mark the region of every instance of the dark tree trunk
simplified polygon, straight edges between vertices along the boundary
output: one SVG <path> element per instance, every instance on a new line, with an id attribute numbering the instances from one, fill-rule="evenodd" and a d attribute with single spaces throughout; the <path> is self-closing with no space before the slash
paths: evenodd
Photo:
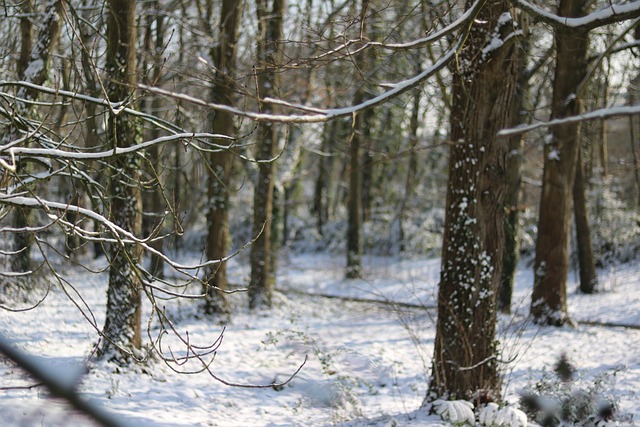
<path id="1" fill-rule="evenodd" d="M 598 279 L 595 264 L 595 260 L 592 247 L 590 227 L 588 217 L 588 210 L 585 189 L 585 185 L 584 167 L 581 148 L 579 149 L 576 170 L 576 174 L 573 189 L 574 211 L 576 229 L 577 249 L 579 264 L 579 278 L 580 282 L 579 289 L 582 293 L 589 294 L 597 292 L 598 288 Z"/>
<path id="2" fill-rule="evenodd" d="M 120 242 L 110 245 L 108 256 L 110 262 L 105 325 L 103 331 L 104 342 L 98 352 L 98 357 L 125 363 L 131 360 L 132 356 L 141 346 L 141 299 L 142 285 L 137 265 L 141 260 L 142 253 L 139 246 Z M 110 102 L 133 101 L 133 92 L 136 82 L 136 3 L 125 0 L 110 0 L 107 22 L 107 46 L 105 67 L 109 72 L 109 78 L 106 89 Z M 109 219 L 117 225 L 137 236 L 141 235 L 142 227 L 142 206 L 140 184 L 141 163 L 137 154 L 114 157 L 110 166 L 109 187 Z M 138 143 L 140 138 L 140 128 L 137 121 L 133 116 L 109 113 L 107 142 L 111 148 L 132 146 Z"/>
<path id="3" fill-rule="evenodd" d="M 38 85 L 42 85 L 45 81 L 49 71 L 50 59 L 59 39 L 63 2 L 59 0 L 49 3 L 45 11 L 45 19 L 34 43 L 31 24 L 21 20 L 21 30 L 22 40 L 20 56 L 17 65 L 19 78 L 24 81 Z M 32 234 L 28 231 L 17 231 L 13 237 L 13 248 L 16 252 L 11 259 L 12 269 L 17 272 L 27 272 L 33 270 L 31 251 L 34 239 Z M 20 116 L 29 116 L 33 114 L 33 106 L 20 100 L 37 100 L 39 95 L 37 90 L 20 87 L 17 94 L 18 100 L 14 107 L 15 115 Z M 32 210 L 27 208 L 19 208 L 15 210 L 14 223 L 14 229 L 23 230 L 32 225 Z M 20 132 L 12 122 L 3 137 L 3 144 L 19 137 Z M 16 172 L 18 176 L 28 173 L 29 166 L 18 159 Z M 33 2 L 27 1 L 22 7 L 24 13 L 30 13 L 34 12 Z"/>
<path id="4" fill-rule="evenodd" d="M 579 123 L 570 123 L 551 128 L 544 150 L 544 163 L 543 182 L 539 213 L 538 234 L 536 244 L 536 255 L 534 265 L 534 285 L 532 294 L 531 313 L 536 323 L 560 326 L 570 321 L 567 309 L 567 276 L 569 268 L 569 246 L 572 191 L 576 173 L 579 145 Z M 580 30 L 558 27 L 555 32 L 556 48 L 556 67 L 553 85 L 552 110 L 552 120 L 579 114 L 581 110 L 581 100 L 576 97 L 577 89 L 587 72 L 588 33 Z M 569 17 L 579 17 L 585 14 L 585 2 L 581 0 L 560 0 L 557 15 Z"/>
<path id="5" fill-rule="evenodd" d="M 322 235 L 326 224 L 330 217 L 331 194 L 332 184 L 334 180 L 334 156 L 332 152 L 334 148 L 334 142 L 338 136 L 340 121 L 335 120 L 325 124 L 325 130 L 323 133 L 320 158 L 319 157 L 318 175 L 315 181 L 313 211 L 316 215 L 316 225 L 318 233 Z"/>
<path id="6" fill-rule="evenodd" d="M 507 189 L 505 195 L 505 221 L 504 225 L 505 241 L 501 281 L 498 299 L 498 307 L 502 313 L 510 313 L 516 271 L 519 259 L 520 201 L 522 173 L 523 145 L 523 138 L 518 135 L 508 138 L 507 171 L 506 169 Z M 516 65 L 518 69 L 518 81 L 512 104 L 511 116 L 512 120 L 511 126 L 516 126 L 521 123 L 522 117 L 521 113 L 524 109 L 525 97 L 529 90 L 529 75 L 525 70 L 527 56 L 530 50 L 529 44 L 525 38 L 522 43 L 522 47 L 515 56 L 514 60 L 519 62 Z"/>
<path id="7" fill-rule="evenodd" d="M 512 123 L 512 105 L 518 74 L 518 61 L 514 60 L 520 48 L 512 36 L 515 29 L 512 21 L 503 19 L 510 9 L 509 1 L 491 0 L 486 2 L 476 18 L 460 54 L 460 59 L 453 75 L 451 119 L 451 139 L 454 143 L 451 148 L 441 271 L 438 299 L 438 316 L 432 370 L 426 403 L 438 398 L 471 399 L 481 391 L 500 395 L 495 336 L 497 294 L 500 283 L 504 242 L 505 194 L 507 190 L 506 171 L 508 140 L 497 137 L 497 132 Z M 489 53 L 482 51 L 488 45 L 496 28 L 500 32 L 501 40 L 510 40 Z"/>
<path id="8" fill-rule="evenodd" d="M 211 167 L 208 180 L 208 203 L 209 209 L 207 219 L 208 231 L 206 245 L 207 260 L 220 260 L 227 256 L 230 242 L 229 227 L 229 187 L 231 182 L 233 155 L 229 149 L 210 153 L 209 159 Z M 233 82 L 236 59 L 238 31 L 242 14 L 242 2 L 224 0 L 220 14 L 220 43 L 211 53 L 215 61 L 216 74 L 211 94 L 212 102 L 233 105 L 235 87 Z M 223 262 L 206 270 L 205 289 L 206 298 L 205 311 L 210 314 L 218 314 L 225 317 L 231 314 L 226 292 L 228 287 L 226 268 L 226 264 Z M 220 111 L 210 113 L 209 120 L 212 133 L 235 136 L 236 131 L 233 116 L 229 113 Z M 213 142 L 222 146 L 229 146 L 229 141 L 220 139 Z"/>
<path id="9" fill-rule="evenodd" d="M 407 170 L 405 182 L 404 194 L 400 204 L 397 221 L 398 221 L 398 233 L 397 237 L 399 241 L 397 247 L 399 252 L 405 251 L 406 245 L 404 227 L 404 220 L 407 202 L 412 198 L 416 184 L 415 180 L 418 166 L 416 148 L 418 143 L 419 114 L 420 110 L 421 88 L 416 88 L 413 92 L 413 103 L 410 116 L 409 135 L 409 151 Z M 419 57 L 414 58 L 414 74 L 418 74 L 423 70 L 420 64 Z"/>
<path id="10" fill-rule="evenodd" d="M 257 237 L 251 247 L 251 275 L 249 289 L 249 305 L 251 309 L 262 307 L 271 307 L 276 274 L 272 270 L 271 229 L 275 175 L 274 157 L 277 144 L 277 126 L 270 122 L 260 122 L 256 131 L 257 138 L 258 180 L 255 186 L 254 199 L 253 233 Z M 257 0 L 258 36 L 258 85 L 260 98 L 275 97 L 278 85 L 276 69 L 282 54 L 279 44 L 282 38 L 283 20 L 285 9 L 285 0 Z M 272 104 L 260 102 L 261 110 L 266 113 L 274 113 L 275 108 Z M 271 2 L 271 9 L 267 8 Z"/>
<path id="11" fill-rule="evenodd" d="M 361 156 L 361 151 L 364 145 L 368 144 L 369 134 L 368 123 L 371 112 L 362 111 L 354 115 L 349 146 L 349 187 L 348 210 L 347 239 L 347 260 L 345 276 L 351 279 L 360 277 L 362 272 L 362 244 L 363 200 L 363 172 Z M 359 76 L 368 68 L 368 57 L 366 52 L 358 54 L 355 59 L 357 78 L 359 86 L 355 91 L 353 101 L 354 105 L 360 104 L 367 98 L 363 76 Z M 360 12 L 360 31 L 362 38 L 367 36 L 367 13 L 371 0 L 362 0 Z"/>

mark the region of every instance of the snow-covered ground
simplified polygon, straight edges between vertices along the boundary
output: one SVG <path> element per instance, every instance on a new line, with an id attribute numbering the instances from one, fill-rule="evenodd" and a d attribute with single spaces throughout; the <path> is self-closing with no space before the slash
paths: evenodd
<path id="1" fill-rule="evenodd" d="M 438 417 L 419 409 L 425 395 L 435 331 L 435 310 L 423 307 L 435 306 L 439 259 L 365 257 L 364 280 L 343 280 L 343 257 L 329 254 L 288 255 L 279 265 L 277 302 L 274 310 L 250 314 L 243 294 L 233 294 L 234 316 L 224 331 L 224 339 L 210 370 L 216 375 L 233 383 L 264 385 L 285 380 L 308 358 L 300 373 L 282 389 L 227 387 L 206 374 L 177 374 L 161 362 L 153 362 L 143 371 L 122 371 L 107 363 L 92 364 L 89 372 L 82 376 L 79 385 L 85 397 L 117 415 L 128 426 L 319 426 L 330 425 L 415 426 L 446 426 Z M 640 265 L 630 264 L 599 272 L 606 291 L 594 296 L 576 295 L 574 279 L 570 282 L 570 314 L 579 324 L 577 328 L 540 328 L 525 321 L 533 275 L 523 262 L 518 273 L 514 301 L 515 315 L 500 317 L 500 337 L 506 362 L 504 395 L 515 398 L 523 387 L 540 379 L 564 352 L 587 379 L 609 372 L 610 388 L 620 403 L 620 411 L 628 416 L 627 426 L 640 419 L 640 330 L 584 323 L 595 322 L 640 326 Z M 72 268 L 65 272 L 72 286 L 55 286 L 46 299 L 34 310 L 19 312 L 0 310 L 0 332 L 18 347 L 36 355 L 55 372 L 74 377 L 89 355 L 98 336 L 66 293 L 78 304 L 80 294 L 101 327 L 104 317 L 106 274 L 94 275 Z M 8 361 L 0 361 L 0 418 L 2 426 L 48 426 L 93 425 L 59 401 L 50 399 L 47 392 Z M 215 341 L 224 327 L 198 315 L 198 304 L 188 300 L 165 302 L 179 332 L 187 331 L 191 344 L 206 346 Z M 233 283 L 245 283 L 248 272 L 232 259 L 229 274 Z M 176 355 L 182 350 L 170 336 L 166 338 Z M 362 299 L 383 300 L 388 304 L 366 302 Z M 197 365 L 173 366 L 185 371 Z M 351 300 L 326 298 L 331 295 L 347 297 Z"/>

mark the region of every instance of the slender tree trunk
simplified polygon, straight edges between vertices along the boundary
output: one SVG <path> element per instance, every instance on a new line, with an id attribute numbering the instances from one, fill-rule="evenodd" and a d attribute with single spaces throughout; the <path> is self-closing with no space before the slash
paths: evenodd
<path id="1" fill-rule="evenodd" d="M 588 210 L 585 189 L 585 182 L 583 158 L 581 149 L 579 147 L 578 154 L 578 159 L 576 169 L 576 175 L 573 188 L 574 212 L 576 228 L 577 246 L 579 265 L 579 275 L 580 283 L 579 288 L 582 293 L 589 294 L 597 292 L 598 288 L 598 279 L 595 264 L 595 260 L 592 247 L 590 227 L 588 217 Z"/>
<path id="2" fill-rule="evenodd" d="M 271 271 L 271 259 L 274 255 L 271 250 L 271 229 L 275 175 L 274 157 L 277 144 L 277 126 L 270 122 L 260 122 L 256 130 L 258 151 L 257 155 L 259 172 L 254 194 L 253 233 L 257 237 L 251 248 L 251 275 L 249 289 L 249 305 L 251 309 L 271 306 L 275 281 L 275 272 Z M 282 53 L 279 45 L 282 38 L 283 18 L 285 11 L 285 0 L 257 0 L 258 36 L 258 85 L 260 98 L 275 97 L 278 84 L 276 67 L 280 62 Z M 266 113 L 274 113 L 276 108 L 272 104 L 260 102 L 261 110 Z M 271 10 L 267 7 L 271 3 Z"/>
<path id="3" fill-rule="evenodd" d="M 211 168 L 208 179 L 208 204 L 206 254 L 208 260 L 220 260 L 227 256 L 230 242 L 229 227 L 229 187 L 231 182 L 233 155 L 229 149 L 210 153 L 209 159 Z M 233 75 L 235 70 L 238 34 L 242 13 L 242 2 L 231 0 L 224 0 L 220 14 L 220 44 L 210 52 L 215 60 L 216 74 L 210 97 L 212 102 L 233 105 L 234 89 Z M 228 288 L 226 266 L 224 261 L 216 266 L 208 268 L 205 273 L 204 289 L 206 296 L 205 311 L 210 314 L 217 314 L 225 317 L 231 314 L 226 292 Z M 212 133 L 235 136 L 236 132 L 233 116 L 226 111 L 210 112 L 209 121 Z M 213 142 L 222 146 L 228 146 L 230 142 L 220 139 Z"/>
<path id="4" fill-rule="evenodd" d="M 479 12 L 461 50 L 458 65 L 453 74 L 451 120 L 451 140 L 455 142 L 451 147 L 441 270 L 438 298 L 438 316 L 432 370 L 426 402 L 430 402 L 437 398 L 471 399 L 481 392 L 500 394 L 495 335 L 497 294 L 500 283 L 504 245 L 504 200 L 507 189 L 506 173 L 507 139 L 497 137 L 498 131 L 512 123 L 512 105 L 518 74 L 518 61 L 514 60 L 520 48 L 513 33 L 517 28 L 509 17 L 510 3 L 503 0 L 489 0 Z M 490 52 L 483 52 L 497 30 L 505 44 Z"/>
<path id="5" fill-rule="evenodd" d="M 347 242 L 347 262 L 345 276 L 351 279 L 360 277 L 362 272 L 362 240 L 363 202 L 363 173 L 361 161 L 361 147 L 368 142 L 369 130 L 367 126 L 369 112 L 362 111 L 354 115 L 349 146 L 349 188 L 348 211 Z M 367 13 L 371 0 L 362 0 L 360 12 L 360 37 L 367 37 Z M 362 77 L 358 83 L 360 86 L 356 89 L 353 102 L 357 105 L 363 102 L 366 98 L 364 79 Z M 358 54 L 355 59 L 356 67 L 355 73 L 363 73 L 367 68 L 367 52 Z"/>
<path id="6" fill-rule="evenodd" d="M 131 360 L 131 356 L 141 347 L 141 299 L 142 285 L 137 265 L 141 260 L 142 253 L 139 246 L 120 242 L 110 245 L 108 257 L 110 262 L 105 325 L 103 331 L 104 342 L 98 352 L 98 357 L 125 363 Z M 110 102 L 133 102 L 133 92 L 136 82 L 136 3 L 125 0 L 110 0 L 107 21 L 107 34 L 106 69 L 110 72 L 106 88 Z M 141 235 L 142 227 L 142 205 L 140 183 L 141 164 L 138 155 L 116 157 L 111 163 L 108 189 L 110 198 L 109 217 L 115 224 L 135 235 Z M 132 146 L 138 144 L 140 137 L 140 128 L 136 119 L 132 116 L 110 112 L 108 119 L 108 143 L 112 149 Z"/>
<path id="7" fill-rule="evenodd" d="M 534 265 L 534 285 L 532 294 L 531 313 L 536 323 L 560 326 L 570 321 L 567 309 L 567 280 L 569 262 L 570 217 L 573 185 L 575 180 L 579 146 L 579 123 L 571 123 L 552 128 L 545 144 L 543 182 L 539 213 L 538 234 L 536 244 L 536 255 Z M 555 33 L 556 47 L 556 67 L 553 85 L 552 110 L 552 119 L 556 119 L 579 114 L 581 110 L 581 100 L 576 97 L 577 88 L 585 76 L 587 68 L 588 32 L 572 29 L 558 28 Z M 585 2 L 581 0 L 561 0 L 558 9 L 558 16 L 579 17 L 585 14 Z"/>
<path id="8" fill-rule="evenodd" d="M 415 150 L 418 143 L 419 112 L 420 108 L 421 88 L 416 88 L 413 92 L 413 104 L 411 112 L 409 131 L 409 147 L 410 151 L 408 159 L 407 173 L 406 175 L 404 193 L 400 206 L 398 214 L 398 251 L 401 252 L 405 250 L 406 246 L 404 227 L 404 220 L 407 202 L 413 195 L 416 184 L 415 179 L 418 165 L 417 160 L 417 153 Z M 421 67 L 417 61 L 414 72 L 417 74 L 421 71 Z"/>
<path id="9" fill-rule="evenodd" d="M 519 135 L 508 138 L 507 171 L 506 169 L 507 187 L 505 195 L 505 221 L 504 225 L 505 243 L 501 280 L 498 301 L 498 306 L 502 313 L 510 313 L 516 271 L 519 260 L 520 201 L 522 174 L 522 156 L 523 138 Z M 525 70 L 527 57 L 530 50 L 529 44 L 526 39 L 522 43 L 522 48 L 517 54 L 514 60 L 518 61 L 518 82 L 512 103 L 511 117 L 512 121 L 511 126 L 518 126 L 522 118 L 521 112 L 524 108 L 525 96 L 529 90 L 529 75 Z"/>
<path id="10" fill-rule="evenodd" d="M 148 150 L 148 160 L 146 166 L 149 176 L 150 183 L 143 193 L 143 203 L 145 207 L 145 212 L 143 216 L 143 234 L 152 238 L 149 245 L 160 253 L 164 253 L 164 238 L 156 238 L 164 233 L 164 228 L 166 205 L 163 194 L 164 190 L 163 169 L 163 161 L 159 145 L 155 145 Z M 147 84 L 157 85 L 161 76 L 163 62 L 162 53 L 165 47 L 164 34 L 164 16 L 159 7 L 158 0 L 147 3 L 147 20 L 144 46 L 146 51 L 146 55 L 152 58 L 153 64 Z M 150 267 L 149 272 L 155 277 L 160 279 L 164 278 L 164 262 L 163 258 L 151 252 L 150 257 Z M 147 110 L 151 114 L 159 114 L 162 108 L 162 97 L 152 94 L 150 102 L 145 102 L 148 98 L 143 99 L 142 109 Z M 149 139 L 155 139 L 161 136 L 160 127 L 154 126 L 149 131 Z M 142 69 L 147 70 L 146 58 Z M 155 39 L 152 37 L 155 29 Z"/>
<path id="11" fill-rule="evenodd" d="M 48 2 L 45 12 L 45 19 L 34 43 L 32 36 L 31 24 L 21 21 L 21 29 L 22 41 L 20 57 L 17 65 L 20 79 L 24 81 L 38 85 L 43 85 L 48 75 L 50 64 L 50 59 L 59 39 L 61 19 L 60 18 L 64 3 L 60 0 Z M 32 270 L 31 250 L 34 239 L 29 231 L 16 231 L 13 236 L 13 247 L 16 252 L 13 256 L 11 262 L 13 270 L 19 272 L 27 272 Z M 29 116 L 33 114 L 33 106 L 21 100 L 37 100 L 39 95 L 37 90 L 20 87 L 17 94 L 18 100 L 14 107 L 15 115 L 20 116 Z M 23 230 L 32 225 L 32 211 L 27 208 L 19 208 L 15 210 L 14 223 L 14 229 Z M 4 144 L 20 137 L 20 132 L 12 122 L 2 138 Z M 28 165 L 19 160 L 17 164 L 16 175 L 21 176 L 28 172 Z M 34 13 L 34 8 L 32 2 L 26 2 L 23 6 L 24 13 Z M 28 140 L 25 144 L 29 144 Z"/>

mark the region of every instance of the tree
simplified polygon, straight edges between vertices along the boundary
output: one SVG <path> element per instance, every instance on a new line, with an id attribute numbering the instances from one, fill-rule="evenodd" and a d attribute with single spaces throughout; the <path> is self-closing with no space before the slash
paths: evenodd
<path id="1" fill-rule="evenodd" d="M 275 279 L 271 261 L 273 254 L 271 250 L 271 229 L 275 172 L 274 158 L 276 153 L 278 133 L 274 122 L 261 121 L 257 127 L 257 148 L 258 176 L 254 192 L 253 234 L 257 236 L 251 247 L 251 275 L 249 289 L 249 308 L 271 307 Z M 280 46 L 283 29 L 283 18 L 285 10 L 285 0 L 257 0 L 256 8 L 258 23 L 257 58 L 259 67 L 257 77 L 259 99 L 274 97 L 278 87 L 278 74 L 276 68 L 281 61 L 282 53 Z M 276 107 L 268 102 L 260 101 L 260 110 L 264 113 L 274 113 Z"/>
<path id="2" fill-rule="evenodd" d="M 534 286 L 532 295 L 531 312 L 536 322 L 553 325 L 561 325 L 569 321 L 566 298 L 566 279 L 569 267 L 569 224 L 573 182 L 575 178 L 579 146 L 577 138 L 580 123 L 573 123 L 552 128 L 544 150 L 544 167 L 542 192 L 539 212 L 538 233 L 534 266 Z M 556 54 L 556 66 L 553 84 L 553 93 L 551 117 L 555 119 L 578 114 L 581 110 L 581 100 L 577 98 L 576 89 L 586 74 L 588 46 L 588 35 L 586 31 L 560 27 L 555 30 Z M 585 3 L 579 0 L 561 0 L 558 7 L 558 15 L 573 18 L 586 15 Z"/>
<path id="3" fill-rule="evenodd" d="M 517 82 L 519 61 L 514 60 L 519 50 L 517 44 L 518 32 L 507 1 L 493 0 L 481 3 L 453 70 L 449 173 L 447 189 L 446 212 L 438 301 L 438 317 L 431 377 L 426 402 L 439 398 L 471 399 L 481 391 L 499 394 L 500 387 L 496 354 L 495 331 L 497 296 L 501 275 L 504 239 L 507 140 L 497 136 L 499 130 L 511 124 L 512 104 Z M 472 2 L 466 2 L 467 9 L 472 8 Z M 502 43 L 491 43 L 497 39 Z"/>
<path id="4" fill-rule="evenodd" d="M 164 231 L 165 212 L 167 208 L 165 201 L 162 165 L 164 164 L 159 146 L 149 148 L 149 156 L 145 166 L 149 175 L 149 183 L 146 190 L 143 194 L 143 203 L 145 207 L 145 213 L 143 217 L 143 231 L 152 237 L 150 244 L 159 254 L 164 251 L 164 239 L 162 235 Z M 151 69 L 147 72 L 147 56 L 145 59 L 143 68 L 149 75 L 152 82 L 157 83 L 161 77 L 163 64 L 162 54 L 165 47 L 165 16 L 157 0 L 147 3 L 147 22 L 145 30 L 144 43 L 145 53 L 150 57 L 152 64 Z M 164 260 L 154 252 L 150 256 L 150 274 L 159 279 L 164 279 Z M 146 98 L 142 100 L 147 106 L 150 114 L 159 114 L 162 107 L 162 99 L 158 96 L 152 96 L 150 102 Z M 149 139 L 155 139 L 161 136 L 161 129 L 157 126 L 153 126 L 149 131 Z M 155 41 L 153 36 L 155 32 Z"/>
<path id="5" fill-rule="evenodd" d="M 19 78 L 25 82 L 40 85 L 44 83 L 48 76 L 52 52 L 58 42 L 60 31 L 60 20 L 63 4 L 61 0 L 47 2 L 44 23 L 36 38 L 34 43 L 31 36 L 32 32 L 31 25 L 22 18 L 21 23 L 21 29 L 22 41 L 20 57 L 17 63 Z M 12 260 L 12 269 L 17 272 L 29 272 L 33 269 L 31 255 L 33 239 L 31 234 L 27 229 L 31 224 L 30 209 L 24 207 L 16 210 L 14 220 L 14 227 L 19 231 L 14 234 L 14 254 Z M 30 118 L 35 113 L 32 102 L 37 100 L 39 92 L 23 86 L 18 89 L 17 100 L 14 107 L 16 118 Z M 29 137 L 23 134 L 26 129 L 20 129 L 19 120 L 11 120 L 9 128 L 2 139 L 3 145 L 22 137 Z M 30 181 L 28 165 L 18 160 L 17 166 L 20 185 L 29 192 L 29 186 L 24 183 Z M 23 12 L 27 14 L 34 11 L 33 3 L 28 1 L 23 4 Z"/>
<path id="6" fill-rule="evenodd" d="M 361 154 L 361 147 L 369 142 L 370 136 L 370 127 L 371 109 L 354 114 L 349 144 L 349 195 L 348 204 L 347 253 L 346 278 L 354 278 L 361 277 L 362 265 L 361 261 L 362 251 L 362 222 L 364 218 L 363 209 L 363 172 Z M 353 103 L 357 105 L 365 101 L 368 96 L 364 73 L 368 70 L 368 63 L 367 50 L 357 55 L 355 59 L 355 68 L 357 87 L 354 94 Z M 367 16 L 369 12 L 370 0 L 362 0 L 360 11 L 360 38 L 367 39 Z"/>
<path id="7" fill-rule="evenodd" d="M 206 255 L 209 260 L 221 260 L 227 256 L 229 241 L 229 212 L 230 208 L 229 187 L 231 183 L 233 153 L 229 150 L 214 150 L 210 155 L 210 164 L 207 195 L 208 201 Z M 238 38 L 238 32 L 242 15 L 242 2 L 224 0 L 220 11 L 219 42 L 212 50 L 211 55 L 214 59 L 215 75 L 210 97 L 213 102 L 229 105 L 234 105 L 234 75 Z M 209 267 L 205 273 L 204 291 L 206 295 L 205 302 L 205 312 L 212 314 L 228 315 L 230 309 L 226 295 L 227 285 L 226 264 L 222 262 L 218 265 Z M 212 133 L 227 135 L 233 137 L 235 133 L 234 119 L 232 114 L 222 111 L 214 111 L 209 113 L 208 119 Z M 218 145 L 228 145 L 229 141 L 213 140 Z"/>
<path id="8" fill-rule="evenodd" d="M 136 267 L 141 260 L 142 252 L 139 245 L 132 244 L 121 238 L 109 246 L 109 278 L 105 324 L 103 330 L 104 342 L 98 353 L 99 357 L 127 362 L 141 346 L 141 302 L 142 284 L 140 274 Z M 125 0 L 110 0 L 108 5 L 106 67 L 109 78 L 105 88 L 110 102 L 117 102 L 127 106 L 135 105 L 134 88 L 137 80 L 136 71 L 136 3 Z M 119 227 L 137 236 L 141 235 L 142 227 L 142 204 L 140 186 L 141 166 L 139 156 L 125 154 L 114 158 L 109 166 L 109 219 Z M 135 117 L 128 114 L 122 114 L 111 106 L 108 117 L 107 141 L 111 149 L 122 148 L 134 146 L 140 142 L 140 126 Z"/>

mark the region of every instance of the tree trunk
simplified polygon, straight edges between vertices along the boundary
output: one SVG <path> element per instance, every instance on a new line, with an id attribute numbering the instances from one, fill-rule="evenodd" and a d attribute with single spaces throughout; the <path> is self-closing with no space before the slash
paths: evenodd
<path id="1" fill-rule="evenodd" d="M 409 151 L 407 171 L 405 182 L 404 194 L 400 204 L 397 221 L 398 221 L 398 241 L 397 248 L 398 252 L 402 252 L 406 249 L 406 245 L 404 227 L 404 220 L 407 202 L 413 195 L 416 184 L 415 179 L 418 165 L 416 147 L 418 143 L 419 112 L 420 108 L 421 89 L 417 87 L 413 92 L 413 104 L 411 112 L 409 130 Z M 417 75 L 421 70 L 420 64 L 416 61 L 415 67 L 415 71 Z"/>
<path id="2" fill-rule="evenodd" d="M 141 299 L 142 285 L 137 265 L 141 260 L 142 253 L 139 246 L 120 242 L 110 245 L 108 254 L 110 262 L 105 325 L 103 331 L 104 342 L 98 352 L 98 357 L 125 363 L 130 361 L 136 350 L 141 348 Z M 135 3 L 127 0 L 110 0 L 107 22 L 107 46 L 105 66 L 109 73 L 106 88 L 110 102 L 121 102 L 133 99 L 132 92 L 136 82 L 136 22 Z M 135 235 L 141 235 L 142 227 L 142 206 L 140 186 L 140 175 L 141 165 L 137 154 L 114 157 L 110 168 L 109 185 L 109 219 L 119 226 Z M 133 146 L 139 142 L 140 128 L 136 119 L 132 116 L 110 112 L 108 119 L 108 144 L 113 149 Z"/>
<path id="3" fill-rule="evenodd" d="M 502 270 L 502 274 L 498 299 L 498 307 L 502 313 L 510 313 L 516 271 L 519 259 L 520 201 L 522 174 L 523 148 L 523 137 L 518 135 L 508 138 L 507 171 L 506 169 L 507 189 L 505 195 L 505 221 L 504 225 L 505 241 Z M 531 47 L 526 39 L 522 43 L 522 48 L 515 57 L 519 73 L 517 86 L 512 103 L 511 117 L 512 121 L 511 126 L 518 126 L 522 118 L 521 112 L 524 108 L 525 96 L 529 90 L 529 74 L 525 71 L 527 57 Z"/>
<path id="4" fill-rule="evenodd" d="M 579 264 L 579 276 L 580 282 L 579 289 L 582 293 L 589 294 L 597 292 L 598 288 L 598 279 L 595 264 L 595 260 L 592 247 L 590 227 L 588 217 L 588 210 L 585 192 L 585 183 L 584 168 L 582 151 L 579 147 L 575 180 L 573 188 L 574 212 L 575 217 L 577 244 L 577 248 Z"/>
<path id="5" fill-rule="evenodd" d="M 206 254 L 208 260 L 220 260 L 227 256 L 230 242 L 229 227 L 229 187 L 231 183 L 233 156 L 231 150 L 222 150 L 209 154 L 210 167 L 208 181 L 208 204 Z M 238 31 L 242 14 L 242 2 L 224 0 L 220 14 L 220 44 L 210 52 L 215 62 L 216 74 L 210 97 L 213 102 L 232 106 L 235 87 L 233 79 L 236 62 Z M 207 268 L 205 275 L 204 290 L 206 295 L 205 310 L 208 314 L 216 314 L 226 317 L 230 314 L 230 308 L 226 292 L 228 287 L 226 265 L 223 261 L 216 266 Z M 233 115 L 223 111 L 210 112 L 209 121 L 212 133 L 235 136 L 236 132 Z M 213 142 L 222 146 L 229 145 L 229 141 L 220 139 Z"/>
<path id="6" fill-rule="evenodd" d="M 270 122 L 260 122 L 257 127 L 256 133 L 257 137 L 258 180 L 255 186 L 254 199 L 253 234 L 257 237 L 251 247 L 251 275 L 248 293 L 250 308 L 271 307 L 275 280 L 271 259 L 271 228 L 275 171 L 274 157 L 277 144 L 277 129 L 275 124 Z M 279 44 L 282 38 L 283 20 L 285 9 L 285 0 L 271 0 L 272 9 L 268 10 L 268 0 L 257 0 L 258 36 L 258 48 L 257 52 L 259 69 L 257 78 L 260 98 L 275 97 L 278 84 L 276 69 L 282 55 Z M 260 109 L 266 113 L 274 113 L 276 108 L 272 104 L 260 102 Z"/>
<path id="7" fill-rule="evenodd" d="M 471 399 L 481 392 L 500 394 L 495 337 L 497 294 L 500 282 L 504 244 L 504 199 L 507 188 L 506 173 L 507 139 L 497 137 L 497 132 L 511 124 L 512 105 L 518 74 L 518 61 L 514 60 L 519 50 L 513 32 L 516 28 L 509 18 L 509 1 L 489 0 L 480 11 L 460 53 L 459 66 L 454 70 L 452 86 L 451 139 L 454 143 L 451 147 L 441 270 L 438 298 L 438 316 L 432 370 L 426 403 L 440 397 L 455 399 Z M 501 40 L 509 40 L 490 52 L 482 52 L 494 36 L 494 31 L 499 31 Z"/>
<path id="8" fill-rule="evenodd" d="M 149 148 L 146 168 L 149 174 L 150 182 L 143 194 L 143 203 L 145 210 L 143 217 L 143 233 L 153 239 L 148 244 L 158 252 L 163 253 L 164 249 L 164 239 L 158 237 L 164 235 L 164 228 L 166 205 L 163 194 L 164 186 L 162 171 L 163 160 L 159 146 L 155 145 Z M 147 3 L 147 20 L 144 47 L 146 51 L 146 56 L 151 57 L 153 66 L 146 84 L 157 85 L 161 76 L 163 63 L 162 53 L 165 47 L 164 34 L 164 16 L 159 7 L 158 0 Z M 164 262 L 163 258 L 151 252 L 149 273 L 153 276 L 160 279 L 164 279 Z M 147 110 L 151 114 L 159 114 L 162 108 L 162 98 L 157 95 L 151 95 L 151 102 L 144 102 L 149 98 L 144 98 L 142 110 Z M 149 131 L 149 139 L 155 139 L 161 136 L 160 128 L 154 125 Z M 146 71 L 147 67 L 146 58 L 142 68 Z M 152 39 L 155 28 L 155 40 Z"/>
<path id="9" fill-rule="evenodd" d="M 567 276 L 569 268 L 569 247 L 572 192 L 575 177 L 579 146 L 579 122 L 552 127 L 544 148 L 544 167 L 534 268 L 534 285 L 532 294 L 531 313 L 536 323 L 560 326 L 570 321 L 567 309 Z M 585 76 L 587 68 L 588 32 L 560 27 L 555 31 L 556 49 L 556 67 L 553 85 L 552 110 L 551 118 L 556 119 L 579 114 L 581 110 L 581 100 L 576 97 L 578 86 Z M 579 17 L 585 14 L 585 3 L 581 0 L 561 0 L 558 9 L 558 16 Z"/>
<path id="10" fill-rule="evenodd" d="M 345 276 L 349 279 L 361 277 L 362 265 L 361 261 L 362 251 L 363 193 L 363 173 L 361 161 L 361 149 L 363 145 L 368 143 L 369 129 L 367 129 L 367 117 L 371 114 L 367 111 L 362 111 L 354 115 L 349 147 L 349 188 L 348 211 L 347 240 L 347 262 Z M 359 85 L 355 92 L 353 101 L 354 105 L 361 104 L 366 98 L 364 76 L 359 76 L 367 67 L 367 52 L 358 54 L 355 58 L 355 66 L 356 79 Z M 367 37 L 367 22 L 366 18 L 370 0 L 362 0 L 360 14 L 360 37 Z"/>
<path id="11" fill-rule="evenodd" d="M 20 57 L 17 64 L 19 78 L 24 81 L 38 85 L 43 85 L 48 75 L 51 55 L 57 44 L 60 32 L 60 18 L 63 7 L 63 2 L 60 0 L 49 2 L 45 11 L 45 19 L 34 43 L 32 36 L 31 24 L 21 21 L 21 29 L 22 41 Z M 13 271 L 20 272 L 27 272 L 32 270 L 31 250 L 34 239 L 29 231 L 20 231 L 32 225 L 32 210 L 27 208 L 19 208 L 15 210 L 14 227 L 17 231 L 13 234 L 13 250 L 17 252 L 12 257 L 11 262 Z M 17 94 L 17 99 L 14 109 L 16 115 L 28 117 L 33 114 L 33 106 L 20 100 L 37 100 L 39 95 L 37 90 L 20 87 Z M 12 121 L 1 140 L 3 145 L 19 137 L 20 132 Z M 16 172 L 18 176 L 28 173 L 28 165 L 18 159 Z M 32 2 L 25 2 L 23 9 L 24 13 L 32 13 L 34 10 Z"/>

